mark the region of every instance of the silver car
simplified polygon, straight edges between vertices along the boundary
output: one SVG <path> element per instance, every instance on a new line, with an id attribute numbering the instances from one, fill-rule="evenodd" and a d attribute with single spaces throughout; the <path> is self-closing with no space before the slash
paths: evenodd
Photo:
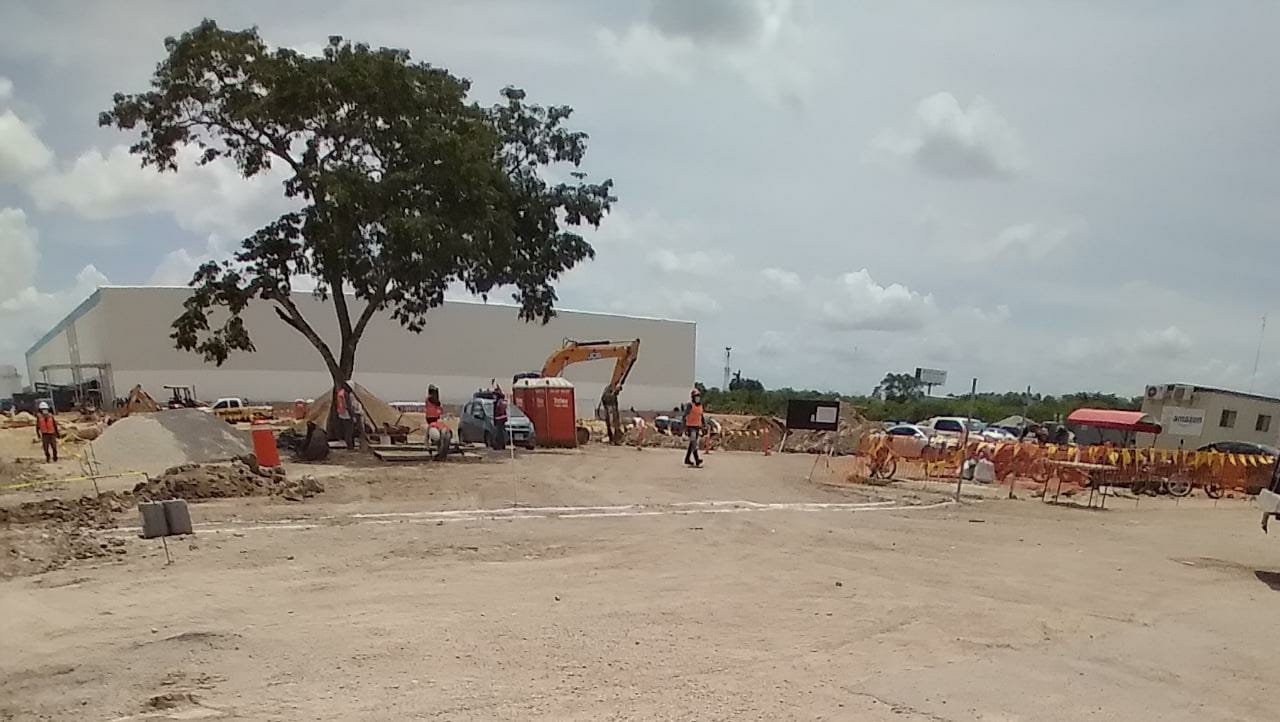
<path id="1" fill-rule="evenodd" d="M 485 398 L 473 398 L 461 407 L 458 431 L 459 441 L 483 443 L 490 448 L 494 448 L 497 432 L 493 415 L 493 400 Z M 536 433 L 531 421 L 514 403 L 508 402 L 508 420 L 506 426 L 509 443 L 533 450 L 536 446 Z"/>

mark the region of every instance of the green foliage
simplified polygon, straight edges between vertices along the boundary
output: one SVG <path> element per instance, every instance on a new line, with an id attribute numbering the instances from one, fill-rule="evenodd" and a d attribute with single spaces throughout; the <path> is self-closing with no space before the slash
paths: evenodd
<path id="1" fill-rule="evenodd" d="M 923 384 L 910 374 L 887 373 L 885 377 L 872 393 L 872 398 L 882 398 L 889 402 L 902 403 L 923 397 Z"/>
<path id="2" fill-rule="evenodd" d="M 864 416 L 877 421 L 898 421 L 914 423 L 935 416 L 963 416 L 969 413 L 986 422 L 994 422 L 1009 416 L 1024 414 L 1033 420 L 1044 421 L 1063 419 L 1074 410 L 1082 407 L 1135 410 L 1141 407 L 1141 399 L 1089 392 L 1069 394 L 1058 397 L 1034 394 L 1029 397 L 1019 392 L 993 393 L 978 393 L 972 403 L 968 397 L 917 397 L 901 401 L 892 401 L 863 396 L 843 396 L 838 393 L 791 389 L 723 391 L 712 387 L 704 393 L 704 406 L 712 413 L 784 416 L 787 401 L 794 398 L 840 400 L 855 405 Z"/>
<path id="3" fill-rule="evenodd" d="M 114 95 L 113 107 L 98 118 L 101 125 L 140 132 L 130 150 L 158 171 L 176 171 L 182 147 L 198 148 L 200 164 L 229 159 L 246 178 L 280 167 L 288 172 L 281 192 L 298 205 L 244 240 L 231 261 L 205 263 L 190 281 L 194 291 L 171 333 L 176 345 L 221 365 L 231 352 L 255 350 L 240 314 L 254 298 L 273 303 L 278 317 L 314 344 L 337 382 L 351 376 L 358 342 L 374 313 L 386 312 L 411 331 L 421 331 L 429 311 L 443 302 L 445 290 L 455 282 L 483 296 L 500 286 L 511 286 L 524 321 L 551 319 L 557 297 L 553 284 L 569 268 L 595 256 L 590 244 L 567 227 L 599 224 L 615 200 L 611 181 L 592 183 L 575 170 L 569 182 L 548 184 L 542 169 L 558 164 L 581 166 L 588 136 L 565 127 L 571 108 L 528 104 L 523 90 L 505 88 L 502 103 L 486 109 L 467 100 L 470 83 L 430 64 L 411 61 L 408 51 L 354 44 L 333 36 L 320 58 L 266 46 L 255 29 L 228 32 L 207 20 L 179 38 L 165 39 L 166 56 L 157 67 L 148 92 Z M 337 355 L 290 298 L 292 279 L 303 274 L 316 280 L 318 297 L 331 300 L 341 336 Z M 364 306 L 349 310 L 345 289 Z M 222 325 L 210 325 L 215 308 Z"/>
<path id="4" fill-rule="evenodd" d="M 762 383 L 755 379 L 747 378 L 743 378 L 740 371 L 736 371 L 733 375 L 728 386 L 730 391 L 736 391 L 740 390 L 747 391 L 764 391 L 764 387 Z"/>

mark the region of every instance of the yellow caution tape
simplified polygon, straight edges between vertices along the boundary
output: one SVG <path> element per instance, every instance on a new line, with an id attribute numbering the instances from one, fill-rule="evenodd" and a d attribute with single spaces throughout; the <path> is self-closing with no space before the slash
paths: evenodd
<path id="1" fill-rule="evenodd" d="M 117 478 L 131 476 L 146 476 L 145 472 L 130 471 L 112 474 L 84 476 L 59 479 L 53 479 L 37 480 L 23 483 L 0 486 L 2 490 L 20 489 L 53 484 L 76 482 L 91 482 L 98 479 Z"/>

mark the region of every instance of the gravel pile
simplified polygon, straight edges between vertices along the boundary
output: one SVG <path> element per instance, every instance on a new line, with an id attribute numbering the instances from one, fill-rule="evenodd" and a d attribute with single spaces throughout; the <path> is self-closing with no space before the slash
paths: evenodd
<path id="1" fill-rule="evenodd" d="M 113 424 L 96 440 L 90 444 L 86 456 L 96 461 L 102 473 L 143 472 L 157 476 L 169 468 L 186 464 L 225 461 L 248 454 L 252 451 L 249 435 L 236 429 L 211 413 L 195 409 L 176 409 L 130 416 Z"/>

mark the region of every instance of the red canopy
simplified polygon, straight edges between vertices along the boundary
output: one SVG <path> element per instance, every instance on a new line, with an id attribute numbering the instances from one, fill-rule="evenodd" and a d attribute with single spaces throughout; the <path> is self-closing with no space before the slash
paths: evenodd
<path id="1" fill-rule="evenodd" d="M 1071 413 L 1067 418 L 1067 423 L 1098 428 L 1158 434 L 1162 431 L 1162 426 L 1150 416 L 1139 411 L 1130 411 L 1081 408 Z"/>

